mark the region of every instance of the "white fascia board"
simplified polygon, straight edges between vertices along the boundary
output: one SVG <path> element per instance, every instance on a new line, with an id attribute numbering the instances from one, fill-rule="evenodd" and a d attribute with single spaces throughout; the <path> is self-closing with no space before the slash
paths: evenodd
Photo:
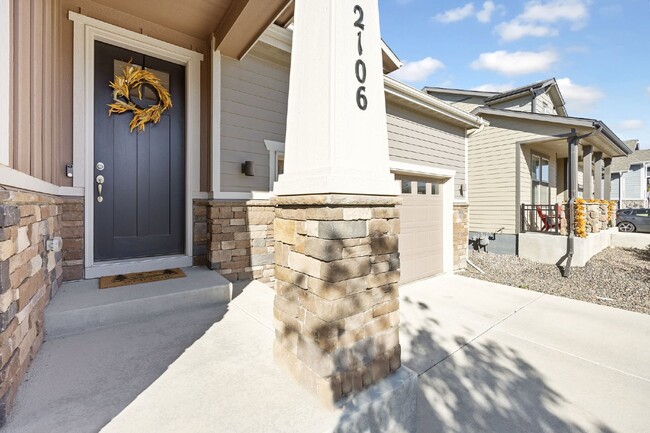
<path id="1" fill-rule="evenodd" d="M 419 106 L 426 110 L 435 112 L 437 114 L 464 124 L 468 127 L 473 128 L 478 128 L 483 125 L 489 125 L 489 122 L 475 115 L 466 112 L 450 105 L 438 99 L 389 77 L 384 76 L 385 92 L 406 101 Z"/>
<path id="2" fill-rule="evenodd" d="M 391 60 L 398 70 L 400 68 L 404 65 L 401 61 L 390 47 L 389 47 L 382 38 L 381 44 L 382 52 Z"/>
<path id="3" fill-rule="evenodd" d="M 390 171 L 396 173 L 418 175 L 426 177 L 451 178 L 455 176 L 456 172 L 455 170 L 445 169 L 436 167 L 420 165 L 395 161 L 390 160 Z"/>

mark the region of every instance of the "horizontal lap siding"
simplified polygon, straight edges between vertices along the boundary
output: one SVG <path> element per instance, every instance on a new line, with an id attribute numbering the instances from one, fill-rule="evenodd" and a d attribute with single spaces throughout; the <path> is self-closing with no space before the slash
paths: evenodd
<path id="1" fill-rule="evenodd" d="M 557 113 L 555 109 L 554 105 L 550 97 L 547 93 L 544 93 L 536 97 L 536 112 L 541 113 L 543 113 L 543 106 L 545 102 L 549 108 L 550 112 L 545 114 L 551 114 L 556 115 Z"/>
<path id="2" fill-rule="evenodd" d="M 469 137 L 469 199 L 471 208 L 470 215 L 470 231 L 493 232 L 504 226 L 504 233 L 515 233 L 519 207 L 516 201 L 516 151 L 520 152 L 521 166 L 520 175 L 521 201 L 529 204 L 531 196 L 530 150 L 521 148 L 517 143 L 550 138 L 554 135 L 568 132 L 566 127 L 558 125 L 544 125 L 537 122 L 516 121 L 485 116 L 491 125 Z M 555 155 L 547 155 L 552 158 L 549 176 L 552 182 L 551 198 L 557 191 L 554 179 L 556 176 Z"/>
<path id="3" fill-rule="evenodd" d="M 221 126 L 221 172 L 222 190 L 229 192 L 269 191 L 269 152 L 265 146 L 264 140 L 284 142 L 285 138 L 289 79 L 289 69 L 250 55 L 239 61 L 222 57 Z M 247 160 L 253 161 L 255 169 L 255 176 L 247 177 L 241 173 L 241 164 Z"/>
<path id="4" fill-rule="evenodd" d="M 493 104 L 490 105 L 490 108 L 507 109 L 516 111 L 531 112 L 532 104 L 532 99 L 530 95 L 527 95 L 522 97 L 516 98 L 499 103 Z"/>
<path id="5" fill-rule="evenodd" d="M 387 123 L 390 160 L 452 170 L 456 172 L 455 195 L 457 199 L 464 199 L 460 194 L 460 185 L 466 183 L 464 129 L 457 127 L 426 117 L 390 102 L 387 102 Z"/>

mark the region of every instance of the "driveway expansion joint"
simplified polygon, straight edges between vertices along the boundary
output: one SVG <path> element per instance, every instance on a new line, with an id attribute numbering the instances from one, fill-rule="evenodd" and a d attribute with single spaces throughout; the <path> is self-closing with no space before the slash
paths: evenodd
<path id="1" fill-rule="evenodd" d="M 430 371 L 438 365 L 444 362 L 455 354 L 469 346 L 475 341 L 518 313 L 543 297 L 547 294 L 540 294 L 540 295 L 526 303 L 520 307 L 516 309 L 511 313 L 494 323 L 474 337 L 462 344 L 461 346 L 454 350 L 442 359 L 438 361 L 431 366 L 420 373 L 418 373 L 418 377 L 422 376 Z"/>

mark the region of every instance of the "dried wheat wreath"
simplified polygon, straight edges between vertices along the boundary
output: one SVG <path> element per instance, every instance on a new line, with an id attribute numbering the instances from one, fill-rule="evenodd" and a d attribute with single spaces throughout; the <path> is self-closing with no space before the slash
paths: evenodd
<path id="1" fill-rule="evenodd" d="M 140 132 L 145 130 L 145 125 L 149 122 L 158 123 L 163 112 L 172 107 L 171 97 L 169 92 L 152 72 L 142 69 L 137 69 L 129 63 L 124 67 L 122 76 L 116 76 L 114 82 L 110 82 L 109 86 L 113 89 L 113 97 L 114 103 L 108 104 L 109 110 L 109 116 L 114 113 L 121 114 L 130 111 L 134 113 L 133 118 L 130 123 L 130 132 L 137 128 Z M 139 99 L 142 99 L 142 85 L 147 85 L 154 89 L 158 96 L 159 102 L 146 108 L 140 107 L 131 100 L 130 94 L 132 90 L 137 90 Z"/>

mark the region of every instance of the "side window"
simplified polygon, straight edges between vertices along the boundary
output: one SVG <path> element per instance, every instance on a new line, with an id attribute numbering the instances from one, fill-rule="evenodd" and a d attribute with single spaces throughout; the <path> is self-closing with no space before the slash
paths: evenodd
<path id="1" fill-rule="evenodd" d="M 635 216 L 646 217 L 650 216 L 650 210 L 648 209 L 639 209 L 634 212 Z"/>

